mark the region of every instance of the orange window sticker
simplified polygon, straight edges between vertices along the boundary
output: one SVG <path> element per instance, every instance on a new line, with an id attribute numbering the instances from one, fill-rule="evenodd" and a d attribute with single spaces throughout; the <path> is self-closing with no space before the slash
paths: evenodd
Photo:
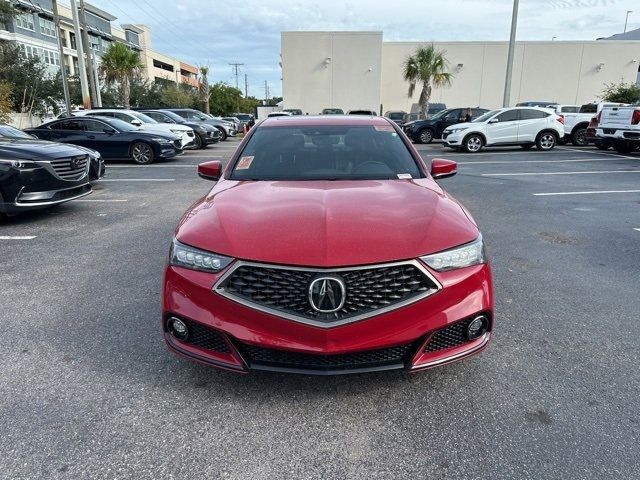
<path id="1" fill-rule="evenodd" d="M 245 156 L 241 158 L 236 167 L 237 170 L 240 170 L 249 169 L 254 159 L 254 156 Z"/>

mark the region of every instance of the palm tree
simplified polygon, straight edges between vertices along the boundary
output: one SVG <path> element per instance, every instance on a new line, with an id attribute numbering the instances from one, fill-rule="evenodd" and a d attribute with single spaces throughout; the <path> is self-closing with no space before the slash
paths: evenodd
<path id="1" fill-rule="evenodd" d="M 107 84 L 118 84 L 120 88 L 121 101 L 124 108 L 130 108 L 130 86 L 132 78 L 139 73 L 144 66 L 142 63 L 138 52 L 132 50 L 122 43 L 115 42 L 102 57 L 102 62 L 100 68 L 101 72 L 104 76 Z"/>
<path id="2" fill-rule="evenodd" d="M 210 88 L 208 79 L 209 67 L 207 66 L 200 66 L 199 70 L 201 78 L 200 83 L 200 91 L 203 104 L 204 113 L 210 114 L 210 105 L 209 101 L 211 96 Z"/>
<path id="3" fill-rule="evenodd" d="M 449 86 L 453 77 L 451 73 L 446 72 L 448 62 L 445 57 L 446 52 L 436 50 L 432 43 L 431 45 L 419 47 L 414 53 L 405 60 L 403 71 L 404 79 L 409 82 L 408 97 L 412 97 L 419 82 L 423 83 L 420 95 L 419 102 L 422 116 L 426 116 L 433 87 Z"/>

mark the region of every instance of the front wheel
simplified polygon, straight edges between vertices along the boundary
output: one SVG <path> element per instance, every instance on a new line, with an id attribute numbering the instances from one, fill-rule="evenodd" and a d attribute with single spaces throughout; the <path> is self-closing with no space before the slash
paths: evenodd
<path id="1" fill-rule="evenodd" d="M 584 147 L 588 145 L 588 141 L 586 137 L 586 127 L 580 127 L 573 132 L 571 136 L 571 141 L 574 146 Z"/>
<path id="2" fill-rule="evenodd" d="M 221 141 L 225 141 L 226 140 L 228 136 L 226 132 L 223 128 L 218 128 L 221 134 L 221 138 L 220 139 Z"/>
<path id="3" fill-rule="evenodd" d="M 433 140 L 433 131 L 427 128 L 420 131 L 418 137 L 419 143 L 424 144 L 428 144 L 432 142 Z"/>
<path id="4" fill-rule="evenodd" d="M 154 159 L 154 155 L 152 147 L 148 144 L 143 142 L 137 142 L 132 146 L 131 151 L 131 159 L 137 164 L 144 165 L 152 163 Z"/>
<path id="5" fill-rule="evenodd" d="M 483 140 L 481 136 L 476 134 L 472 134 L 468 136 L 464 139 L 463 147 L 464 151 L 468 153 L 475 153 L 481 150 L 483 146 Z"/>
<path id="6" fill-rule="evenodd" d="M 196 133 L 194 137 L 194 149 L 199 149 L 203 148 L 203 145 L 204 143 L 200 135 Z"/>
<path id="7" fill-rule="evenodd" d="M 538 150 L 544 151 L 548 151 L 554 148 L 557 142 L 557 138 L 555 134 L 550 132 L 542 132 L 538 137 L 536 141 L 536 146 Z"/>

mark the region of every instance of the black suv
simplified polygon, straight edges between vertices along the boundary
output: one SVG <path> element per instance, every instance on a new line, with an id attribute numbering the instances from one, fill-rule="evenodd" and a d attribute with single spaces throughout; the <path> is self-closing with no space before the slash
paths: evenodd
<path id="1" fill-rule="evenodd" d="M 403 129 L 412 141 L 425 144 L 430 143 L 435 139 L 440 139 L 445 128 L 455 124 L 468 122 L 489 111 L 487 109 L 477 108 L 453 108 L 443 110 L 437 113 L 428 119 L 409 122 L 403 125 Z"/>

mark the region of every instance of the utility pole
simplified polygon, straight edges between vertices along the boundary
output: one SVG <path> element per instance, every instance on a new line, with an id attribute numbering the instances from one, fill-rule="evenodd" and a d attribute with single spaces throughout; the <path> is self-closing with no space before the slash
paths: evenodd
<path id="1" fill-rule="evenodd" d="M 82 41 L 84 45 L 84 49 L 86 50 L 87 70 L 87 75 L 89 82 L 89 88 L 91 93 L 91 97 L 93 102 L 93 106 L 99 106 L 97 99 L 97 87 L 94 72 L 95 71 L 93 59 L 93 54 L 90 42 L 89 43 L 88 31 L 86 23 L 84 0 L 79 0 L 80 6 L 80 14 L 79 18 L 80 22 L 80 26 L 82 33 Z"/>
<path id="2" fill-rule="evenodd" d="M 245 98 L 248 98 L 248 78 L 247 74 L 244 75 L 245 91 Z"/>
<path id="3" fill-rule="evenodd" d="M 269 88 L 267 80 L 266 79 L 264 83 L 265 93 L 265 105 L 267 105 L 269 96 Z"/>
<path id="4" fill-rule="evenodd" d="M 56 27 L 58 48 L 60 60 L 61 75 L 65 100 L 67 116 L 71 116 L 71 107 L 70 96 L 67 78 L 67 73 L 65 67 L 63 45 L 63 38 L 64 32 L 60 26 L 60 22 L 58 12 L 57 0 L 52 0 L 52 8 L 54 16 L 54 22 Z"/>
<path id="5" fill-rule="evenodd" d="M 513 65 L 513 58 L 514 54 L 517 24 L 518 8 L 519 0 L 514 0 L 513 5 L 510 39 L 508 53 L 506 74 L 503 101 L 503 107 L 508 107 L 510 102 L 510 95 Z"/>
<path id="6" fill-rule="evenodd" d="M 628 20 L 630 13 L 633 13 L 633 11 L 627 11 L 626 14 L 624 29 L 624 32 L 622 33 L 626 33 L 627 29 Z"/>
<path id="7" fill-rule="evenodd" d="M 84 109 L 91 109 L 91 99 L 89 91 L 86 66 L 85 64 L 84 51 L 82 43 L 82 36 L 79 21 L 78 9 L 76 4 L 76 0 L 70 0 L 73 20 L 74 30 L 76 41 L 76 47 L 78 59 L 78 73 L 81 87 Z"/>
<path id="8" fill-rule="evenodd" d="M 242 63 L 228 63 L 233 67 L 234 71 L 236 80 L 236 89 L 240 90 L 239 89 L 239 83 L 238 79 L 239 73 L 239 67 L 245 65 Z"/>

